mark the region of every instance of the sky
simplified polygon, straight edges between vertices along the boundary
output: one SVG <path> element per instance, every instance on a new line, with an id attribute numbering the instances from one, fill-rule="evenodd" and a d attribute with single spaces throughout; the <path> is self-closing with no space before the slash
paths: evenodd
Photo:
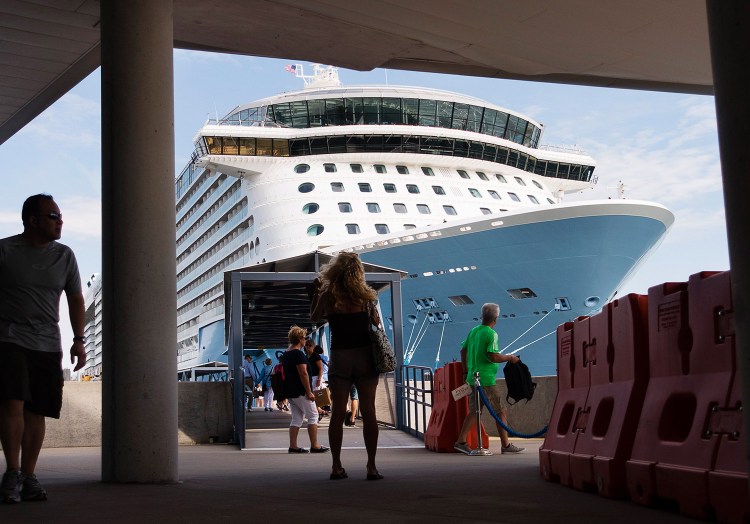
<path id="1" fill-rule="evenodd" d="M 714 98 L 705 96 L 586 87 L 378 69 L 367 73 L 341 69 L 338 76 L 344 85 L 378 83 L 436 88 L 470 95 L 529 116 L 546 125 L 541 144 L 579 147 L 596 160 L 597 185 L 591 190 L 565 197 L 570 200 L 616 197 L 618 181 L 625 185 L 625 198 L 661 203 L 675 213 L 675 223 L 661 244 L 618 294 L 647 293 L 649 287 L 668 281 L 686 281 L 693 272 L 729 269 Z M 0 198 L 0 238 L 22 232 L 20 210 L 25 197 L 41 192 L 53 194 L 64 215 L 63 242 L 75 251 L 84 285 L 91 275 L 101 271 L 101 142 L 100 73 L 98 69 L 0 147 L 0 164 L 4 166 L 4 186 Z M 193 138 L 208 117 L 224 116 L 236 106 L 283 92 L 302 89 L 302 82 L 283 68 L 294 61 L 174 50 L 175 105 L 175 174 L 185 166 L 193 150 Z M 64 349 L 69 348 L 72 338 L 64 299 L 61 303 L 61 328 Z M 303 63 L 309 75 L 312 65 Z"/>

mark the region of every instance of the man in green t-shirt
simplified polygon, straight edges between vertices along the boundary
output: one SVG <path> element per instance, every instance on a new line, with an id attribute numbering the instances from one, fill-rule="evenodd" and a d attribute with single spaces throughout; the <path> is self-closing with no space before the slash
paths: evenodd
<path id="1" fill-rule="evenodd" d="M 461 358 L 466 374 L 466 381 L 472 388 L 472 393 L 469 400 L 469 412 L 464 420 L 462 428 L 454 447 L 458 451 L 468 454 L 472 451 L 466 443 L 467 434 L 476 426 L 476 414 L 474 409 L 477 392 L 474 386 L 474 374 L 478 372 L 481 387 L 492 407 L 507 427 L 507 409 L 501 402 L 499 389 L 496 383 L 496 376 L 500 362 L 519 362 L 519 357 L 500 354 L 498 347 L 498 335 L 494 330 L 500 311 L 499 305 L 492 303 L 482 305 L 482 324 L 473 328 L 462 343 L 461 352 Z M 502 453 L 517 453 L 525 450 L 509 442 L 507 431 L 498 423 L 497 428 L 501 439 Z"/>

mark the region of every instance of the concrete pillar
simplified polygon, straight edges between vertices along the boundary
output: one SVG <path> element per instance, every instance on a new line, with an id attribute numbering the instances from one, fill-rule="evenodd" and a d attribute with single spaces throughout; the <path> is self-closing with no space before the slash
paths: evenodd
<path id="1" fill-rule="evenodd" d="M 109 0 L 101 3 L 102 69 L 103 355 L 102 479 L 108 482 L 168 483 L 178 481 L 175 230 L 173 76 L 173 25 L 171 0 Z"/>
<path id="2" fill-rule="evenodd" d="M 748 463 L 750 463 L 750 407 L 750 243 L 747 239 L 750 235 L 750 207 L 748 201 L 750 190 L 750 70 L 750 4 L 745 0 L 706 0 L 707 9 L 716 106 L 731 272 L 739 371 L 742 382 L 744 431 Z"/>

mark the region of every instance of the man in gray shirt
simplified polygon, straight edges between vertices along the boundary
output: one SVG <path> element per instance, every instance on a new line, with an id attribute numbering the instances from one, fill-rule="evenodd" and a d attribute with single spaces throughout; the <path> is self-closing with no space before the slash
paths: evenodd
<path id="1" fill-rule="evenodd" d="M 62 370 L 62 350 L 59 327 L 59 303 L 62 292 L 66 294 L 74 340 L 69 353 L 76 372 L 85 365 L 85 309 L 78 266 L 72 250 L 59 242 L 63 223 L 61 211 L 50 195 L 41 194 L 28 197 L 22 208 L 23 233 L 0 240 L 0 363 L 0 437 L 7 466 L 0 487 L 1 502 L 14 503 L 23 500 L 46 500 L 47 494 L 36 478 L 34 472 L 45 434 L 45 417 L 59 418 L 62 404 L 63 375 Z"/>

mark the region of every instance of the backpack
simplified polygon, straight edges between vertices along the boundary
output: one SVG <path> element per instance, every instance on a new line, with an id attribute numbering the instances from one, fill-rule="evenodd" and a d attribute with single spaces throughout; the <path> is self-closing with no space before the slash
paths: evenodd
<path id="1" fill-rule="evenodd" d="M 507 362 L 503 369 L 508 393 L 505 400 L 511 405 L 518 403 L 521 399 L 531 400 L 537 384 L 533 382 L 531 374 L 527 366 L 519 359 L 518 363 Z M 516 402 L 510 402 L 511 398 Z"/>
<path id="2" fill-rule="evenodd" d="M 283 355 L 279 356 L 277 352 L 277 355 L 279 361 L 273 368 L 270 376 L 271 386 L 273 390 L 275 400 L 281 401 L 286 399 L 285 384 L 285 375 L 283 361 Z"/>

